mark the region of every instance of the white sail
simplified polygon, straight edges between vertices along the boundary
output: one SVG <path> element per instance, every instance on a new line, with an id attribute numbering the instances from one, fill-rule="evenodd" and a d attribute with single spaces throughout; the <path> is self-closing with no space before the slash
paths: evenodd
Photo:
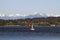
<path id="1" fill-rule="evenodd" d="M 31 29 L 31 30 L 35 30 L 32 24 Z"/>

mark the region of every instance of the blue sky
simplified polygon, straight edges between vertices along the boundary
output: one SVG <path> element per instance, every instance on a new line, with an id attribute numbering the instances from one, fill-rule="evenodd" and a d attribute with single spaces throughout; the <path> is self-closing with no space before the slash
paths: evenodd
<path id="1" fill-rule="evenodd" d="M 35 12 L 43 13 L 48 14 L 52 13 L 55 14 L 60 14 L 60 0 L 0 0 L 0 13 L 3 14 L 1 13 L 5 14 L 9 14 L 12 13 L 12 14 L 16 13 L 25 14 L 31 14 Z"/>

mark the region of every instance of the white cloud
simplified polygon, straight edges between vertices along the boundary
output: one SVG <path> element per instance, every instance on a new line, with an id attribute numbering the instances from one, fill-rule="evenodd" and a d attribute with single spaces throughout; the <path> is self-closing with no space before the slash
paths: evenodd
<path id="1" fill-rule="evenodd" d="M 56 17 L 60 16 L 60 15 L 53 15 Z"/>
<path id="2" fill-rule="evenodd" d="M 37 14 L 39 12 L 35 12 L 32 14 Z"/>
<path id="3" fill-rule="evenodd" d="M 25 14 L 21 14 L 18 13 L 14 14 L 0 14 L 0 17 L 2 17 L 6 16 L 11 17 L 22 16 L 27 16 Z"/>
<path id="4" fill-rule="evenodd" d="M 13 14 L 9 14 L 6 16 L 13 17 L 15 16 Z"/>
<path id="5" fill-rule="evenodd" d="M 59 17 L 60 15 L 60 14 L 47 14 L 48 16 Z"/>
<path id="6" fill-rule="evenodd" d="M 4 17 L 6 15 L 4 14 L 0 14 L 0 17 Z"/>
<path id="7" fill-rule="evenodd" d="M 17 16 L 21 16 L 23 15 L 17 14 L 14 15 Z"/>

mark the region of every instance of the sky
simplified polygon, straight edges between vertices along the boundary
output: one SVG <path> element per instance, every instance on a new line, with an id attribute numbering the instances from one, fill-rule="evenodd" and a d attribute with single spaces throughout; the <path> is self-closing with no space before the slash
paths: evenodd
<path id="1" fill-rule="evenodd" d="M 0 14 L 18 14 L 16 13 L 23 14 L 27 14 L 25 15 L 29 14 L 33 14 L 38 12 L 39 13 L 52 14 L 57 15 L 55 14 L 60 15 L 60 0 L 0 0 Z"/>

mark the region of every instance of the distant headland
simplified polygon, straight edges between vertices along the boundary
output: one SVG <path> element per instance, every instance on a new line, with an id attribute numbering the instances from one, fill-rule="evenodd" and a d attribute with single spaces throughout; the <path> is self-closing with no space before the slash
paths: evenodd
<path id="1" fill-rule="evenodd" d="M 7 26 L 11 25 L 9 26 L 15 25 L 20 26 L 18 25 L 27 26 L 30 24 L 28 23 L 33 23 L 36 27 L 37 25 L 40 26 L 60 26 L 60 17 L 49 17 L 45 18 L 43 17 L 41 18 L 29 18 L 21 19 L 17 19 L 11 20 L 13 19 L 9 20 L 6 20 L 0 19 L 0 26 Z"/>

